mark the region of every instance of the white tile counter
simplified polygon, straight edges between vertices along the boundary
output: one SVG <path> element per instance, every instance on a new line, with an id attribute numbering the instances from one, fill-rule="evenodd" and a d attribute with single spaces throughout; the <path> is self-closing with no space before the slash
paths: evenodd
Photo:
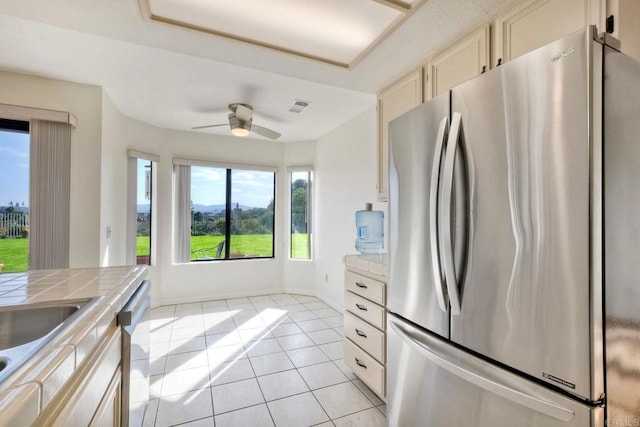
<path id="1" fill-rule="evenodd" d="M 387 273 L 387 254 L 371 254 L 367 255 L 359 254 L 354 255 L 345 255 L 344 260 L 346 265 L 369 273 L 386 277 Z"/>
<path id="2" fill-rule="evenodd" d="M 87 309 L 82 311 L 26 362 L 0 384 L 0 425 L 31 425 L 42 411 L 95 347 L 108 328 L 115 326 L 115 317 L 146 275 L 146 266 L 126 266 L 122 267 L 51 270 L 45 270 L 17 273 L 0 273 L 0 307 L 59 301 L 69 301 L 92 298 Z"/>

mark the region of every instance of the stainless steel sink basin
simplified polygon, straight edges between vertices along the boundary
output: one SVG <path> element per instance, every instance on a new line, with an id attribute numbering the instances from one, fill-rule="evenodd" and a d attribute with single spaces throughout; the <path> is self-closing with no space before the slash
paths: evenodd
<path id="1" fill-rule="evenodd" d="M 81 300 L 67 300 L 54 302 L 19 305 L 0 308 L 0 383 L 31 357 L 67 324 L 85 307 L 93 300 L 91 298 Z"/>

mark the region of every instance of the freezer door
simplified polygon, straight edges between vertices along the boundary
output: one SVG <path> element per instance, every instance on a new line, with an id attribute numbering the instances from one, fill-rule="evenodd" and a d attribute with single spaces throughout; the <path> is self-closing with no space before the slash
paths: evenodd
<path id="1" fill-rule="evenodd" d="M 389 245 L 387 303 L 388 309 L 442 336 L 448 337 L 449 331 L 448 307 L 438 253 L 437 224 L 437 199 L 440 170 L 448 124 L 449 98 L 448 92 L 416 108 L 390 122 L 389 147 Z"/>
<path id="2" fill-rule="evenodd" d="M 591 68 L 592 40 L 585 30 L 510 62 L 452 90 L 452 112 L 461 114 L 460 134 L 451 136 L 458 142 L 458 154 L 465 159 L 467 214 L 458 216 L 450 222 L 468 221 L 464 262 L 455 264 L 455 289 L 460 295 L 460 311 L 451 318 L 451 338 L 454 342 L 576 395 L 596 402 L 604 390 L 592 386 L 593 375 L 603 375 L 593 370 L 591 341 L 590 222 L 590 90 Z M 450 259 L 449 250 L 444 247 L 445 260 Z M 450 171 L 445 170 L 443 179 L 447 180 Z"/>
<path id="3" fill-rule="evenodd" d="M 429 426 L 434 427 L 464 426 L 485 427 L 567 427 L 604 426 L 603 408 L 585 405 L 475 357 L 430 334 L 423 331 L 391 314 L 388 319 L 387 410 L 388 426 L 393 427 Z"/>

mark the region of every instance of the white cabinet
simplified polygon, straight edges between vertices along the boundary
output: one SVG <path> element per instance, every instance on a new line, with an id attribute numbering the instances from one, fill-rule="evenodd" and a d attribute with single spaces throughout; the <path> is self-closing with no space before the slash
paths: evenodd
<path id="1" fill-rule="evenodd" d="M 390 121 L 411 109 L 419 105 L 423 102 L 423 70 L 420 68 L 413 71 L 382 91 L 378 95 L 377 110 L 378 132 L 378 180 L 377 185 L 378 201 L 387 201 L 388 189 L 388 126 Z"/>
<path id="2" fill-rule="evenodd" d="M 380 397 L 384 399 L 386 392 L 385 376 L 387 371 L 385 366 L 386 358 L 386 280 L 384 276 L 379 275 L 348 266 L 345 276 L 345 305 L 344 334 L 345 338 L 344 359 L 347 365 L 361 381 Z"/>
<path id="3" fill-rule="evenodd" d="M 470 79 L 489 69 L 490 61 L 490 25 L 486 25 L 445 48 L 437 54 L 427 60 L 426 73 L 426 98 L 430 99 L 449 90 L 453 87 Z"/>
<path id="4" fill-rule="evenodd" d="M 120 392 L 121 330 L 113 322 L 108 331 L 92 353 L 82 363 L 73 376 L 57 394 L 54 399 L 39 416 L 34 425 L 39 426 L 120 426 Z"/>
<path id="5" fill-rule="evenodd" d="M 622 52 L 640 61 L 640 1 L 636 0 L 607 0 L 607 16 L 613 16 L 613 36 L 620 40 Z"/>
<path id="6" fill-rule="evenodd" d="M 519 2 L 499 16 L 494 23 L 492 40 L 493 44 L 492 63 L 494 67 L 500 62 L 504 63 L 573 32 L 592 24 L 597 25 L 600 32 L 604 31 L 605 0 L 527 0 Z"/>

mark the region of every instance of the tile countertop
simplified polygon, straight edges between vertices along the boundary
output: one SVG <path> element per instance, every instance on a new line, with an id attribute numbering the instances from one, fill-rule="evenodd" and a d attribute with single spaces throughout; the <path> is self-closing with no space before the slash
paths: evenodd
<path id="1" fill-rule="evenodd" d="M 70 323 L 56 334 L 34 355 L 0 384 L 0 425 L 31 425 L 40 413 L 96 346 L 109 327 L 113 327 L 117 313 L 121 310 L 146 275 L 146 266 L 124 266 L 122 267 L 46 270 L 0 274 L 0 308 L 24 304 L 84 299 L 92 299 L 85 309 L 79 312 Z"/>
<path id="2" fill-rule="evenodd" d="M 345 255 L 344 260 L 345 264 L 350 267 L 374 274 L 384 276 L 386 277 L 387 273 L 387 254 L 348 255 Z"/>

